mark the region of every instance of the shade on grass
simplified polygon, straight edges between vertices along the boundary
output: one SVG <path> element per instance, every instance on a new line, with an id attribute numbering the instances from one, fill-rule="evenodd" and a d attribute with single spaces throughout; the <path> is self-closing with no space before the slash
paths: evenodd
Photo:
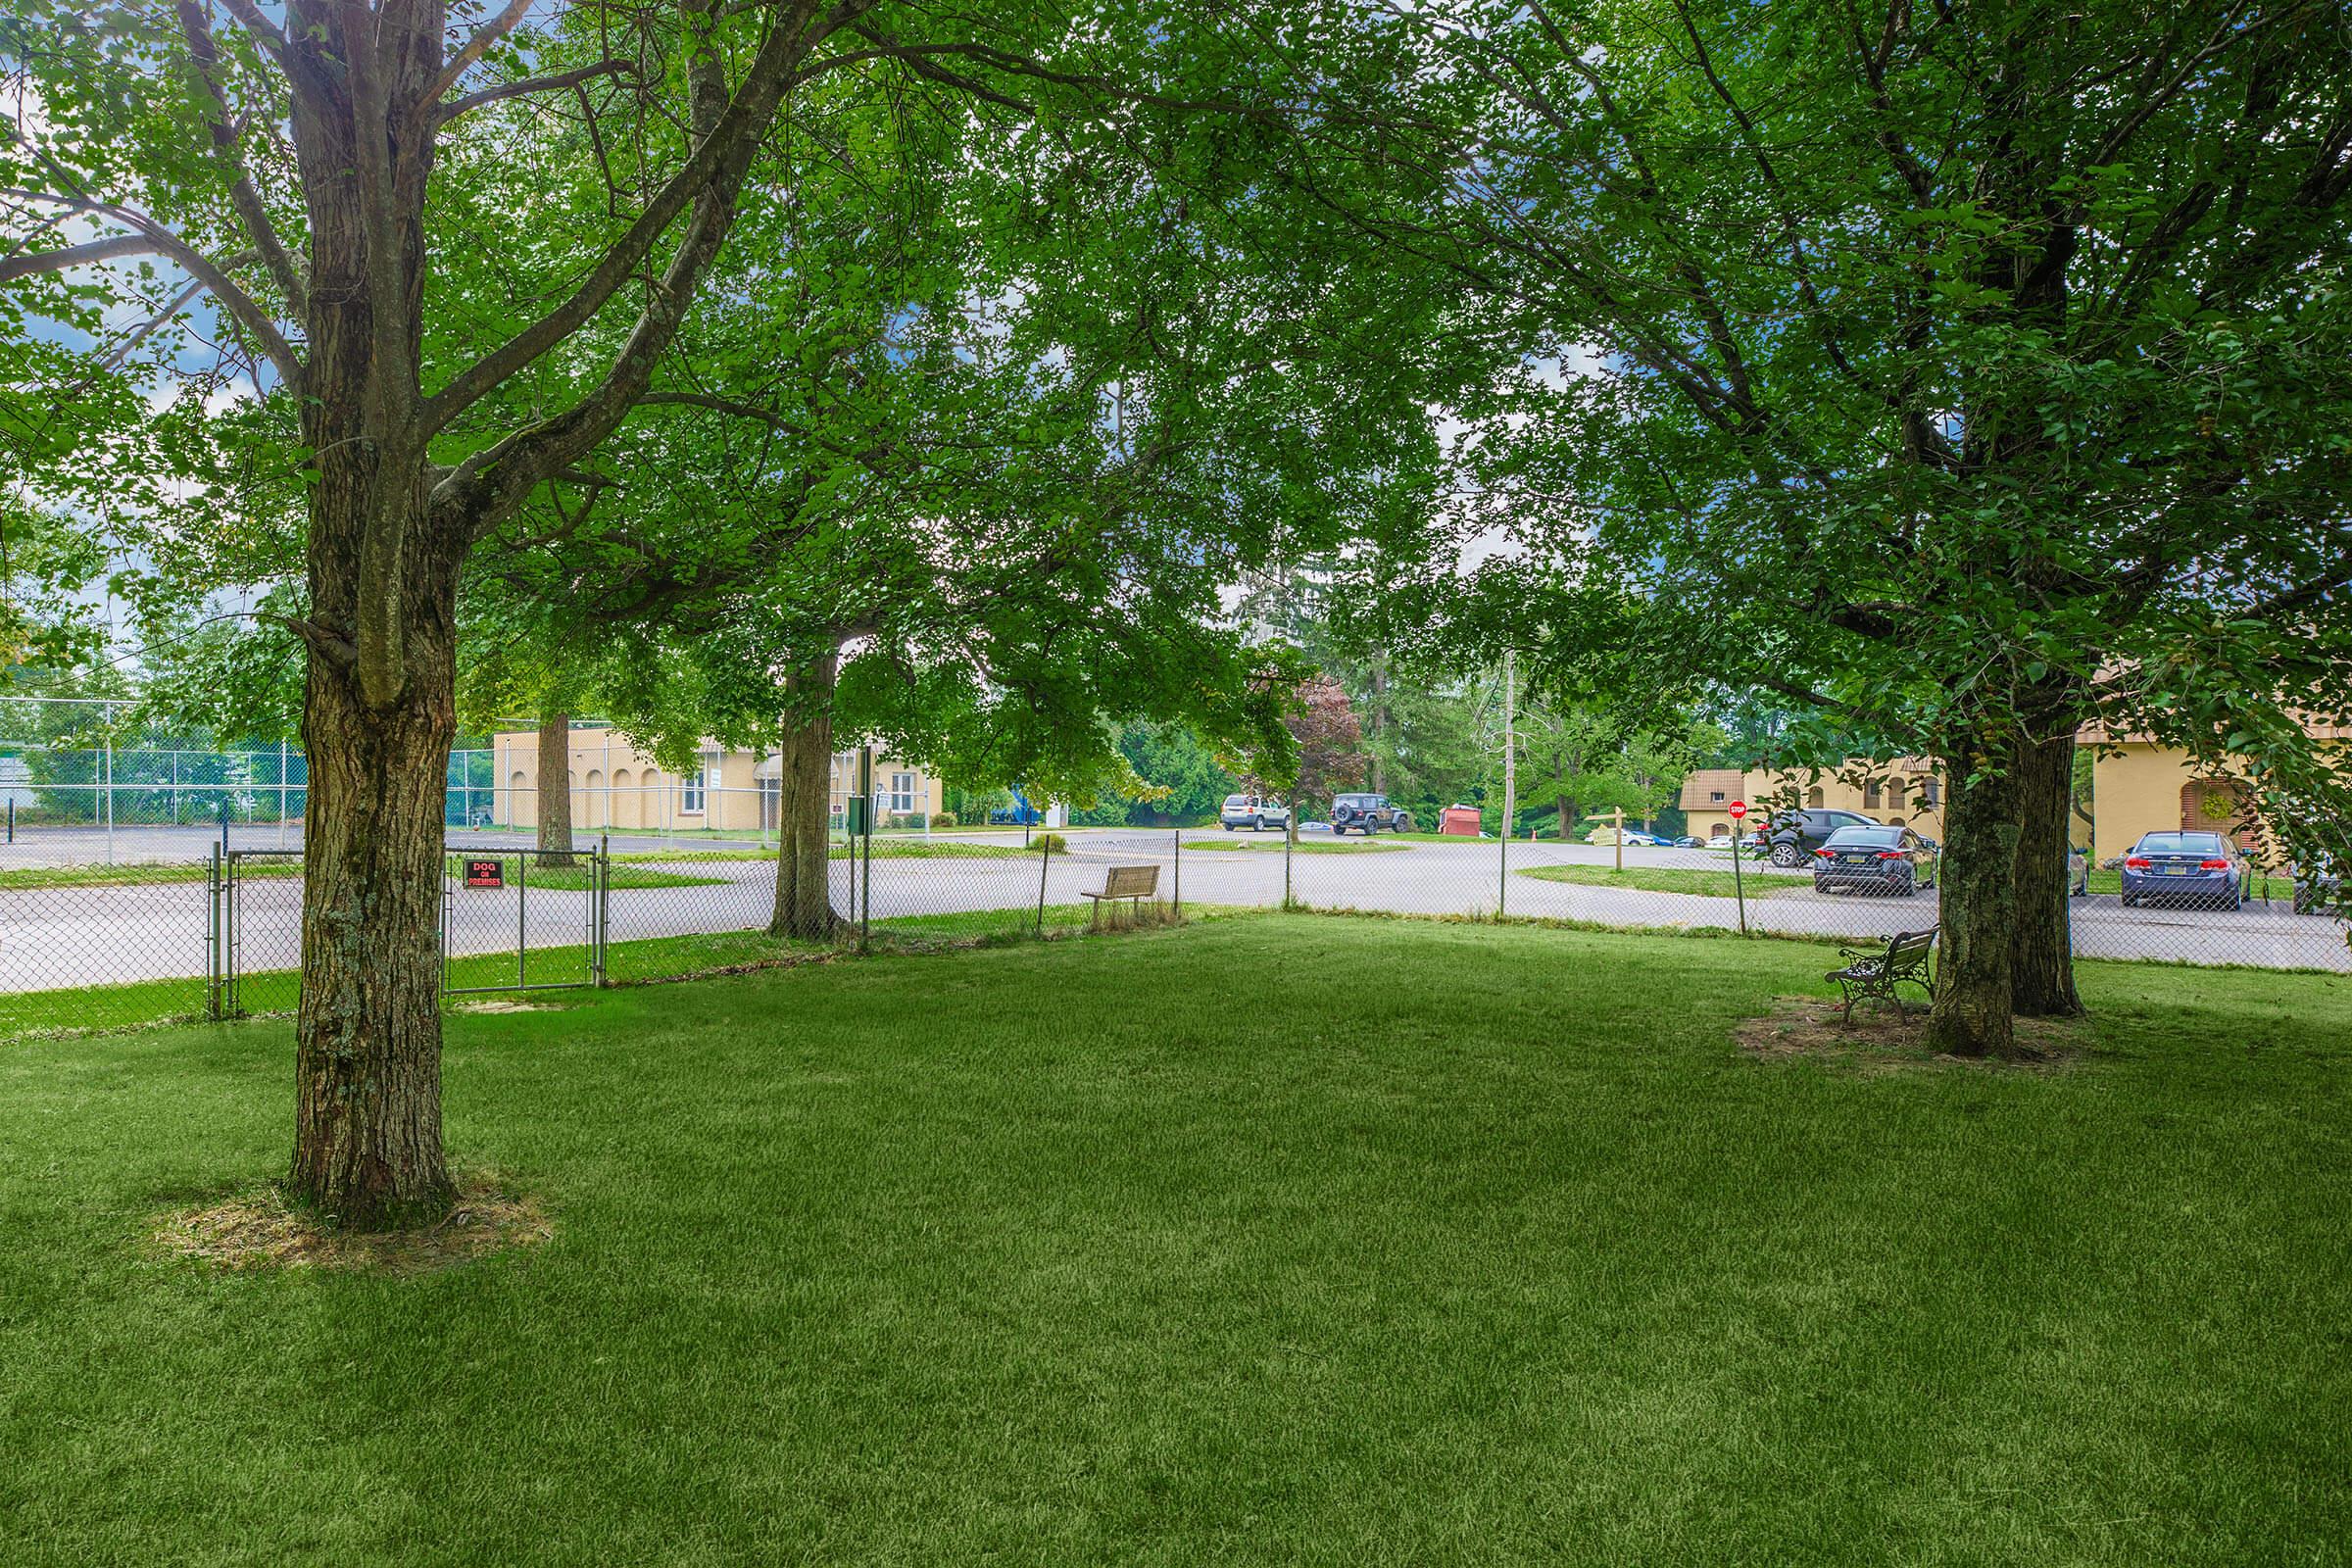
<path id="1" fill-rule="evenodd" d="M 291 1042 L 282 1024 L 190 1029 L 0 1048 L 0 1562 L 1355 1562 L 2251 1563 L 2328 1561 L 2352 1535 L 2348 1480 L 2352 979 L 2085 965 L 2090 1055 L 2058 1073 L 1750 1060 L 1727 1034 L 1778 992 L 1820 989 L 1821 954 L 1795 946 L 1272 914 L 1111 939 L 823 964 L 728 980 L 572 996 L 557 1010 L 451 1019 L 446 1072 L 453 1148 L 549 1202 L 558 1232 L 544 1247 L 419 1279 L 223 1274 L 147 1249 L 151 1214 L 271 1175 L 287 1152 Z"/>

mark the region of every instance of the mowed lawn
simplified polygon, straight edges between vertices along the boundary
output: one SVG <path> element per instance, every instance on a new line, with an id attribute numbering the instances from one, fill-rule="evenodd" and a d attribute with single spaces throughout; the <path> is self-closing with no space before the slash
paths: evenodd
<path id="1" fill-rule="evenodd" d="M 274 1175 L 286 1159 L 290 1031 L 274 1023 L 0 1047 L 0 1563 L 2234 1564 L 2341 1562 L 2352 1536 L 2352 981 L 2329 977 L 2092 965 L 2087 1054 L 2058 1072 L 1752 1059 L 1729 1032 L 1779 993 L 1820 990 L 1828 954 L 1807 946 L 1267 914 L 1095 940 L 859 961 L 571 998 L 556 1010 L 452 1018 L 446 1079 L 455 1154 L 547 1200 L 557 1232 L 544 1246 L 418 1278 L 224 1272 L 156 1251 L 154 1214 Z"/>

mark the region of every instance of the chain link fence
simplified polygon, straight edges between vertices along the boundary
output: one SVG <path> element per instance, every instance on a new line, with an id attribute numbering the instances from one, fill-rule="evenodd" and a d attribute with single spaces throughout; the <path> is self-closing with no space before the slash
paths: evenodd
<path id="1" fill-rule="evenodd" d="M 1879 859 L 1876 851 L 1799 849 L 1668 842 L 1610 823 L 1581 842 L 1423 833 L 1335 834 L 1321 823 L 1282 830 L 949 827 L 861 792 L 841 803 L 823 858 L 824 913 L 788 932 L 775 921 L 779 872 L 772 792 L 760 788 L 746 828 L 582 833 L 570 855 L 540 848 L 516 825 L 462 826 L 484 785 L 452 782 L 443 938 L 446 988 L 450 993 L 640 981 L 801 958 L 845 947 L 924 948 L 1145 924 L 1211 910 L 1275 907 L 1681 932 L 1711 931 L 1851 946 L 1936 925 L 1940 877 L 1935 859 Z M 299 996 L 303 772 L 298 754 L 263 748 L 210 752 L 186 737 L 127 734 L 96 704 L 1 705 L 0 802 L 14 820 L 0 848 L 0 1038 L 155 1020 L 289 1011 Z M 2223 855 L 2184 854 L 2134 864 L 2070 866 L 2072 945 L 2085 958 L 2352 972 L 2342 883 Z M 452 779 L 483 771 L 460 754 Z M 497 862 L 495 877 L 469 874 L 474 860 Z"/>

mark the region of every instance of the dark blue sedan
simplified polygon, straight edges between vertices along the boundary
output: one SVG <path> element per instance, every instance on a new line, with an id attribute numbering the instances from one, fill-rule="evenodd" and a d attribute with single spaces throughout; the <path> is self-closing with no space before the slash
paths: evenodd
<path id="1" fill-rule="evenodd" d="M 2243 869 L 2236 850 L 2220 833 L 2192 831 L 2160 831 L 2143 834 L 2127 855 L 2122 867 L 2122 904 L 2127 906 L 2159 901 L 2202 908 L 2236 910 L 2242 906 Z"/>

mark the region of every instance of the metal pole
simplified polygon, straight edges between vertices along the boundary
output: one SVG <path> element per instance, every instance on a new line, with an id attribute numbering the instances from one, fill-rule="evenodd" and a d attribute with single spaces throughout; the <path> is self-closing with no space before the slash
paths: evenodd
<path id="1" fill-rule="evenodd" d="M 1040 884 L 1035 928 L 1038 935 L 1042 936 L 1043 918 L 1047 895 L 1047 874 L 1051 858 L 1052 841 L 1050 836 L 1041 841 L 1041 863 Z"/>
<path id="2" fill-rule="evenodd" d="M 863 894 L 861 899 L 860 949 L 866 952 L 870 947 L 871 862 L 873 822 L 872 764 L 872 749 L 870 744 L 860 748 L 859 775 L 861 787 L 862 812 L 863 862 L 862 866 Z"/>
<path id="3" fill-rule="evenodd" d="M 1294 788 L 1285 826 L 1284 849 L 1284 891 L 1283 907 L 1289 910 L 1293 902 L 1293 846 L 1297 830 L 1296 813 L 1298 808 L 1298 793 Z"/>
<path id="4" fill-rule="evenodd" d="M 527 983 L 527 869 L 531 853 L 527 851 L 518 851 L 515 857 L 517 864 L 517 876 L 516 880 L 518 944 L 517 949 L 517 990 L 522 989 Z"/>
<path id="5" fill-rule="evenodd" d="M 1504 809 L 1498 840 L 1498 885 L 1497 919 L 1502 918 L 1507 911 L 1508 853 L 1515 817 L 1515 650 L 1506 648 L 1505 668 Z"/>
<path id="6" fill-rule="evenodd" d="M 1175 828 L 1173 832 L 1173 852 L 1172 902 L 1173 917 L 1180 923 L 1182 918 L 1181 870 L 1182 828 Z"/>
<path id="7" fill-rule="evenodd" d="M 598 989 L 608 985 L 609 904 L 610 888 L 610 857 L 609 832 L 600 835 L 597 860 L 592 957 L 594 984 Z"/>
<path id="8" fill-rule="evenodd" d="M 220 990 L 222 959 L 221 935 L 222 868 L 222 846 L 214 846 L 212 853 L 207 885 L 208 931 L 207 1016 L 217 1021 L 220 1016 Z"/>
<path id="9" fill-rule="evenodd" d="M 115 864 L 114 832 L 114 749 L 110 732 L 106 743 L 105 758 L 106 808 L 106 860 L 109 865 Z M 111 728 L 113 714 L 110 708 L 107 717 Z"/>
<path id="10" fill-rule="evenodd" d="M 229 843 L 230 802 L 228 792 L 224 789 L 221 794 L 220 806 L 220 850 L 224 855 L 227 851 Z"/>
<path id="11" fill-rule="evenodd" d="M 1732 858 L 1735 876 L 1735 891 L 1738 906 L 1740 931 L 1743 936 L 1749 934 L 1744 906 L 1743 881 L 1740 862 L 1743 858 L 1736 832 L 1732 849 Z M 1736 828 L 1740 824 L 1735 823 Z"/>
<path id="12" fill-rule="evenodd" d="M 288 808 L 287 774 L 288 770 L 288 748 L 282 736 L 279 746 L 278 788 L 279 799 L 278 827 L 279 849 L 285 848 Z"/>

